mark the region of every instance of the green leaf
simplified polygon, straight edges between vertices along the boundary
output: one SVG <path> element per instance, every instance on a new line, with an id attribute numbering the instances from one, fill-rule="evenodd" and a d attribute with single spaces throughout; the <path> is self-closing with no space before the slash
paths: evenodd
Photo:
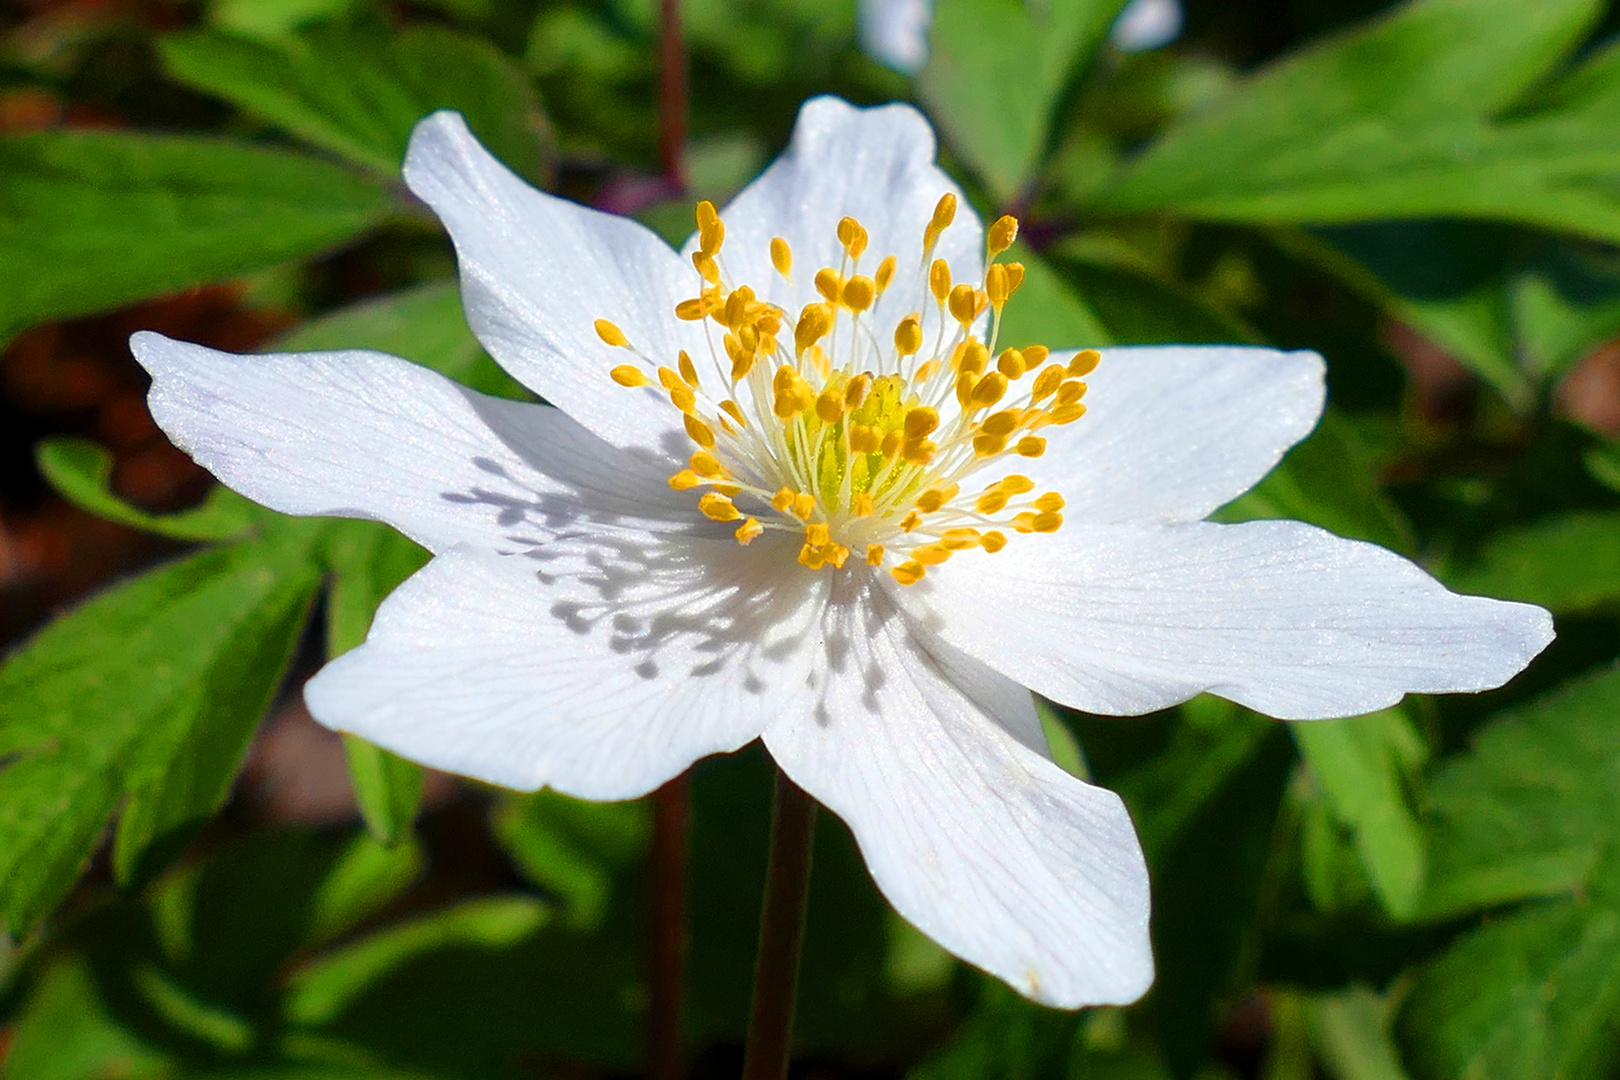
<path id="1" fill-rule="evenodd" d="M 1588 611 L 1620 602 L 1620 513 L 1592 511 L 1563 515 L 1526 526 L 1496 533 L 1477 556 L 1443 575 L 1448 585 L 1458 591 L 1538 604 L 1560 614 Z"/>
<path id="2" fill-rule="evenodd" d="M 46 627 L 0 666 L 0 844 L 0 908 L 15 935 L 22 933 L 54 906 L 71 885 L 109 818 L 124 805 L 112 860 L 120 880 L 131 880 L 168 855 L 223 801 L 255 727 L 279 686 L 320 579 L 303 530 L 199 554 L 115 588 Z"/>
<path id="3" fill-rule="evenodd" d="M 1514 1080 L 1608 1080 L 1620 1064 L 1620 846 L 1610 843 L 1591 867 L 1585 896 L 1530 904 L 1463 937 L 1420 974 L 1397 1020 L 1408 1063 L 1418 1080 L 1447 1080 L 1454 1077 L 1510 1077 Z M 1603 789 L 1611 807 L 1615 788 Z"/>
<path id="4" fill-rule="evenodd" d="M 1104 40 L 1125 0 L 1066 0 L 1062 2 L 1026 2 L 1022 0 L 941 0 L 934 6 L 929 62 L 918 78 L 918 92 L 949 145 L 982 177 L 995 198 L 1003 204 L 1012 200 L 1033 177 L 1043 157 L 1056 104 L 1074 74 Z"/>
<path id="5" fill-rule="evenodd" d="M 570 926 L 589 929 L 599 926 L 606 914 L 615 874 L 641 862 L 650 838 L 651 823 L 648 805 L 638 802 L 610 803 L 585 803 L 549 790 L 527 795 L 508 797 L 497 809 L 492 820 L 494 834 L 526 878 L 560 898 Z"/>
<path id="6" fill-rule="evenodd" d="M 1353 427 L 1332 408 L 1326 411 L 1316 430 L 1293 450 L 1254 488 L 1216 513 L 1216 520 L 1239 521 L 1261 518 L 1302 520 L 1349 538 L 1366 540 L 1411 556 L 1416 551 L 1411 529 L 1396 506 L 1381 492 L 1371 456 Z"/>
<path id="7" fill-rule="evenodd" d="M 350 930 L 396 897 L 422 874 L 426 860 L 421 847 L 413 842 L 385 846 L 365 834 L 352 840 L 335 861 L 310 898 L 307 942 L 324 942 Z"/>
<path id="8" fill-rule="evenodd" d="M 1360 984 L 1333 992 L 1314 995 L 1306 1000 L 1307 1026 L 1313 1048 L 1334 1080 L 1408 1080 L 1391 1033 L 1390 1002 Z"/>
<path id="9" fill-rule="evenodd" d="M 302 155 L 209 138 L 80 131 L 61 131 L 0 138 L 0 260 L 7 268 L 7 286 L 0 294 L 0 341 L 35 322 L 93 312 L 139 299 L 246 273 L 339 246 L 378 223 L 396 208 L 385 191 L 344 168 Z"/>
<path id="10" fill-rule="evenodd" d="M 425 366 L 482 392 L 521 399 L 529 395 L 485 354 L 466 324 L 456 283 L 441 281 L 358 303 L 304 324 L 274 342 L 274 350 L 286 352 L 336 350 L 363 348 L 389 353 Z"/>
<path id="11" fill-rule="evenodd" d="M 39 975 L 12 1029 L 8 1053 L 0 1061 L 0 1080 L 86 1080 L 93 1077 L 155 1078 L 170 1075 L 172 1063 L 165 1053 L 123 1025 L 101 996 L 92 966 L 81 956 L 69 954 L 50 962 Z"/>
<path id="12" fill-rule="evenodd" d="M 180 513 L 160 515 L 148 513 L 122 500 L 110 488 L 114 457 L 108 450 L 87 439 L 58 435 L 41 441 L 35 448 L 36 462 L 43 476 L 68 500 L 83 509 L 111 521 L 180 540 L 195 541 L 234 539 L 265 517 L 261 509 L 223 486 L 215 486 L 200 506 Z"/>
<path id="13" fill-rule="evenodd" d="M 549 920 L 550 910 L 543 902 L 527 897 L 488 897 L 465 902 L 450 909 L 384 930 L 298 970 L 289 981 L 286 1002 L 286 1015 L 298 1024 L 319 1024 L 336 1016 L 356 996 L 389 973 L 428 951 L 452 947 L 500 950 L 511 946 L 536 933 Z"/>
<path id="14" fill-rule="evenodd" d="M 481 141 L 522 176 L 539 178 L 545 124 L 536 96 L 523 71 L 486 41 L 428 25 L 394 31 L 325 25 L 286 38 L 263 40 L 204 29 L 165 36 L 160 45 L 168 74 L 182 83 L 225 99 L 304 140 L 361 165 L 385 181 L 397 181 L 411 129 L 423 117 L 441 108 L 460 111 Z"/>
<path id="15" fill-rule="evenodd" d="M 1009 259 L 1023 263 L 1027 272 L 1018 291 L 1007 303 L 998 339 L 998 345 L 1017 347 L 1040 343 L 1054 350 L 1104 346 L 1113 340 L 1090 306 L 1038 254 L 1019 243 L 1009 253 Z"/>
<path id="16" fill-rule="evenodd" d="M 1288 727 L 1314 780 L 1320 787 L 1339 823 L 1349 830 L 1358 855 L 1383 909 L 1396 918 L 1412 915 L 1418 903 L 1425 874 L 1424 836 L 1408 793 L 1426 757 L 1426 747 L 1406 715 L 1398 708 L 1354 718 L 1290 723 Z"/>
<path id="17" fill-rule="evenodd" d="M 1384 218 L 1463 216 L 1525 222 L 1612 240 L 1620 237 L 1620 200 L 1611 181 L 1620 171 L 1620 152 L 1603 136 L 1611 119 L 1603 109 L 1564 109 L 1498 118 L 1500 113 L 1576 44 L 1602 9 L 1597 0 L 1551 0 L 1528 7 L 1514 0 L 1416 0 L 1362 27 L 1317 43 L 1261 72 L 1236 92 L 1173 127 L 1097 198 L 1095 209 L 1110 212 L 1172 211 L 1209 220 L 1322 224 Z"/>
<path id="18" fill-rule="evenodd" d="M 1505 712 L 1481 732 L 1469 753 L 1447 761 L 1432 779 L 1428 789 L 1430 873 L 1423 913 L 1438 918 L 1521 899 L 1567 893 L 1587 882 L 1600 850 L 1618 834 L 1613 794 L 1620 789 L 1620 669 L 1610 668 L 1569 683 L 1526 705 Z"/>

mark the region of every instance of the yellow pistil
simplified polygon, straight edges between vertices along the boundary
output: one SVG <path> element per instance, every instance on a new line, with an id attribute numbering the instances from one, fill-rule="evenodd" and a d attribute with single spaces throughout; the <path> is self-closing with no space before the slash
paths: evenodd
<path id="1" fill-rule="evenodd" d="M 1093 349 L 1056 362 L 1042 344 L 998 347 L 1002 313 L 1025 278 L 1022 264 L 996 261 L 1017 239 L 1017 219 L 999 217 L 986 232 L 987 269 L 978 281 L 957 280 L 949 261 L 935 257 L 936 246 L 955 218 L 958 198 L 948 191 L 940 198 L 924 231 L 922 261 L 903 271 L 892 253 L 866 263 L 872 234 L 853 216 L 828 223 L 838 238 L 837 264 L 814 269 L 814 300 L 795 312 L 765 300 L 773 291 L 734 281 L 725 265 L 726 229 L 712 203 L 696 205 L 697 249 L 692 255 L 696 294 L 675 306 L 675 318 L 704 327 L 709 351 L 682 352 L 662 363 L 643 355 L 613 321 L 595 320 L 597 337 L 641 362 L 614 365 L 608 375 L 620 387 L 661 387 L 693 445 L 687 464 L 668 478 L 675 491 L 695 490 L 703 516 L 730 525 L 737 543 L 748 545 L 771 533 L 797 537 L 796 562 L 810 570 L 842 570 L 857 551 L 856 567 L 885 568 L 901 585 L 911 585 L 961 552 L 999 553 L 1010 534 L 1044 535 L 1062 527 L 1064 498 L 1055 490 L 1034 495 L 1034 481 L 1016 473 L 964 494 L 972 474 L 996 461 L 1040 458 L 1048 447 L 1042 428 L 1074 422 L 1085 414 L 1086 378 L 1101 360 Z M 909 272 L 933 300 L 928 314 L 885 306 L 884 295 Z M 792 280 L 793 253 L 784 237 L 769 240 L 770 265 L 782 279 Z"/>

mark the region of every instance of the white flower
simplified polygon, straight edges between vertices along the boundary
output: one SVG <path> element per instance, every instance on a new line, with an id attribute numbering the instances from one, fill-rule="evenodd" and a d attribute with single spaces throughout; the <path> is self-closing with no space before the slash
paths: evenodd
<path id="1" fill-rule="evenodd" d="M 933 18 L 933 0 L 861 0 L 857 13 L 858 36 L 862 49 L 879 62 L 905 75 L 914 75 L 924 67 L 930 54 L 929 35 Z M 1176 39 L 1182 30 L 1183 16 L 1180 0 L 1131 0 L 1118 17 L 1111 31 L 1111 40 L 1122 52 L 1144 52 L 1163 47 Z M 1041 0 L 1027 0 L 1037 5 Z"/>
<path id="2" fill-rule="evenodd" d="M 421 122 L 404 173 L 454 237 L 468 322 L 492 356 L 555 408 L 487 398 L 404 361 L 371 352 L 236 357 L 142 332 L 132 347 L 153 376 L 152 413 L 173 439 L 233 488 L 281 512 L 383 519 L 437 554 L 382 605 L 366 644 L 326 666 L 306 690 L 317 718 L 427 764 L 520 789 L 548 786 L 590 800 L 639 797 L 704 756 L 761 739 L 784 771 L 850 825 L 877 884 L 902 914 L 954 953 L 1052 1005 L 1130 1002 L 1150 984 L 1147 873 L 1127 814 L 1114 794 L 1075 779 L 1051 762 L 1027 687 L 1077 709 L 1126 715 L 1164 708 L 1207 690 L 1281 718 L 1331 717 L 1376 710 L 1411 692 L 1479 690 L 1509 679 L 1551 638 L 1541 609 L 1452 594 L 1399 556 L 1292 522 L 1216 525 L 1199 520 L 1249 487 L 1315 424 L 1323 403 L 1323 365 L 1315 354 L 1226 347 L 997 351 L 998 310 L 1022 269 L 998 258 L 1014 227 L 1004 218 L 986 233 L 934 159 L 930 127 L 908 106 L 859 110 L 825 97 L 803 107 L 789 150 L 718 216 L 700 204 L 701 228 L 679 256 L 644 227 L 534 191 L 493 159 L 449 112 Z"/>

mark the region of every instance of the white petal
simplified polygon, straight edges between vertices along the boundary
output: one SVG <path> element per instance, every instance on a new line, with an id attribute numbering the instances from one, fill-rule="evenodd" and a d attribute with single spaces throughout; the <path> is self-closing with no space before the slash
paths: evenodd
<path id="1" fill-rule="evenodd" d="M 840 580 L 827 616 L 827 669 L 819 680 L 821 703 L 812 721 L 780 720 L 765 731 L 766 746 L 786 773 L 850 825 L 873 879 L 899 912 L 944 947 L 1040 1001 L 1059 1006 L 1128 1002 L 1143 994 L 1153 977 L 1148 935 L 1149 896 L 1145 866 L 1131 823 L 1117 795 L 1082 782 L 1016 740 L 984 710 L 1011 698 L 971 694 L 918 645 L 879 588 Z M 960 672 L 972 662 L 958 656 L 947 663 Z M 971 680 L 979 688 L 994 681 L 987 673 Z"/>
<path id="2" fill-rule="evenodd" d="M 1325 365 L 1317 354 L 1256 348 L 1175 346 L 1104 349 L 1097 369 L 1087 377 L 1086 412 L 1077 422 L 1041 431 L 1049 439 L 1045 457 L 1033 460 L 1014 457 L 1012 465 L 974 475 L 974 484 L 988 483 L 999 472 L 1021 472 L 1061 492 L 1068 503 L 1067 518 L 1088 524 L 1139 521 L 1197 521 L 1250 488 L 1277 464 L 1285 452 L 1313 429 L 1323 410 Z M 1054 354 L 1065 362 L 1072 353 Z"/>
<path id="3" fill-rule="evenodd" d="M 1180 35 L 1183 24 L 1183 13 L 1180 0 L 1132 0 L 1118 16 L 1111 33 L 1112 41 L 1121 51 L 1129 53 L 1149 51 L 1170 44 Z"/>
<path id="4" fill-rule="evenodd" d="M 803 104 L 786 151 L 721 212 L 727 235 L 721 255 L 725 270 L 737 284 L 749 284 L 757 294 L 797 315 L 804 304 L 819 301 L 813 278 L 821 267 L 839 268 L 845 255 L 835 232 L 841 217 L 855 217 L 869 232 L 869 244 L 858 270 L 870 276 L 887 254 L 897 257 L 893 283 L 865 321 L 878 329 L 882 343 L 891 350 L 894 325 L 910 311 L 922 312 L 929 342 L 937 325 L 937 306 L 931 298 L 924 302 L 923 233 L 942 194 L 957 195 L 957 215 L 936 246 L 935 257 L 948 260 L 955 280 L 978 284 L 983 274 L 983 226 L 956 184 L 934 163 L 935 137 L 925 117 L 909 106 L 896 104 L 860 110 L 835 97 L 817 97 Z M 772 238 L 787 239 L 792 251 L 792 282 L 785 280 L 774 270 L 769 253 Z M 847 332 L 839 338 L 834 360 L 841 364 L 849 348 Z"/>
<path id="5" fill-rule="evenodd" d="M 861 0 L 858 10 L 858 29 L 861 46 L 871 57 L 903 74 L 914 75 L 925 65 L 929 54 L 929 31 L 932 20 L 932 0 Z"/>
<path id="6" fill-rule="evenodd" d="M 810 707 L 803 691 L 826 594 L 823 575 L 783 571 L 783 553 L 762 540 L 746 551 L 733 542 L 622 534 L 605 540 L 560 541 L 531 556 L 497 556 L 458 547 L 436 558 L 382 603 L 365 644 L 329 664 L 307 685 L 306 698 L 315 718 L 430 766 L 523 790 L 548 786 L 578 797 L 607 801 L 642 796 L 706 754 L 735 749 L 756 736 L 770 720 L 793 706 Z"/>
<path id="7" fill-rule="evenodd" d="M 609 379 L 611 367 L 635 360 L 627 351 L 604 344 L 593 326 L 600 317 L 616 323 L 634 346 L 657 363 L 672 366 L 681 348 L 700 361 L 709 354 L 701 331 L 673 316 L 676 303 L 698 292 L 696 272 L 650 230 L 627 218 L 601 213 L 536 190 L 508 170 L 473 137 L 459 113 L 438 112 L 420 122 L 412 135 L 403 171 L 409 188 L 438 214 L 457 249 L 463 300 L 470 328 L 493 357 L 516 378 L 608 442 L 679 456 L 687 444 L 678 414 L 655 389 L 624 390 Z"/>
<path id="8" fill-rule="evenodd" d="M 1307 719 L 1355 715 L 1393 705 L 1405 694 L 1475 691 L 1498 687 L 1522 669 L 1552 638 L 1551 618 L 1537 607 L 1451 593 L 1413 563 L 1374 545 L 1347 540 L 1298 522 L 1263 521 L 1232 525 L 1188 523 L 1157 527 L 1065 525 L 1056 535 L 1017 537 L 1001 555 L 958 558 L 909 589 L 894 586 L 902 602 L 942 638 L 1049 698 L 1090 712 L 1139 715 L 1209 691 L 1278 718 Z"/>
<path id="9" fill-rule="evenodd" d="M 433 551 L 462 542 L 492 550 L 526 550 L 552 535 L 585 526 L 690 527 L 697 516 L 651 466 L 602 442 L 556 409 L 484 396 L 424 368 L 385 354 L 361 351 L 236 356 L 142 331 L 131 339 L 132 352 L 154 377 L 149 402 L 153 417 L 175 443 L 232 488 L 273 509 L 292 514 L 357 517 L 386 521 Z"/>

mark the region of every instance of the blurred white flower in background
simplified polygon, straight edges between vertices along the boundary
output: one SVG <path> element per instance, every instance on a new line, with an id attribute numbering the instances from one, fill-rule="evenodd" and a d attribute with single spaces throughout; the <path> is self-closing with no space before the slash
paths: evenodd
<path id="1" fill-rule="evenodd" d="M 874 59 L 904 74 L 914 75 L 926 64 L 929 54 L 929 34 L 933 13 L 933 0 L 861 0 L 858 10 L 858 31 L 862 48 Z M 1180 0 L 1132 0 L 1121 13 L 1112 29 L 1111 38 L 1116 47 L 1125 52 L 1149 51 L 1169 44 L 1179 36 L 1184 21 Z"/>

